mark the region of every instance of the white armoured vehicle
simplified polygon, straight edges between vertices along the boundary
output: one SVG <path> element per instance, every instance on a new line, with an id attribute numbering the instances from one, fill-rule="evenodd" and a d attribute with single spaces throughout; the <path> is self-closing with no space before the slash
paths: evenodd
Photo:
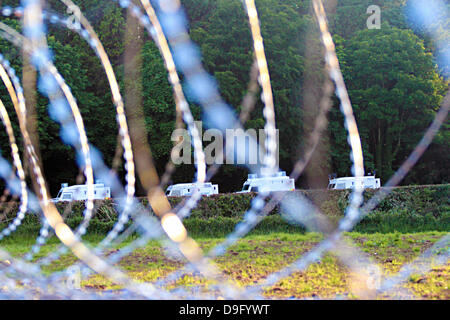
<path id="1" fill-rule="evenodd" d="M 218 184 L 214 185 L 210 182 L 205 183 L 184 183 L 172 185 L 167 188 L 166 193 L 167 196 L 189 196 L 193 194 L 197 190 L 202 195 L 208 195 L 206 196 L 217 194 L 219 193 L 218 188 Z"/>
<path id="2" fill-rule="evenodd" d="M 380 178 L 375 178 L 375 175 L 371 176 L 357 177 L 344 177 L 338 178 L 335 176 L 330 176 L 328 188 L 326 189 L 352 189 L 358 186 L 364 188 L 380 188 L 381 186 Z"/>
<path id="3" fill-rule="evenodd" d="M 68 183 L 62 183 L 61 188 L 56 198 L 52 198 L 52 202 L 73 201 L 81 201 L 89 199 L 87 193 L 88 189 L 88 185 L 77 185 L 69 186 Z M 109 187 L 105 187 L 103 183 L 96 182 L 93 186 L 94 188 L 94 192 L 93 199 L 98 200 L 109 199 L 111 196 L 111 192 Z"/>
<path id="4" fill-rule="evenodd" d="M 295 181 L 287 176 L 285 171 L 281 171 L 274 174 L 267 175 L 249 174 L 247 180 L 244 184 L 242 190 L 237 193 L 258 192 L 286 191 L 295 191 Z"/>

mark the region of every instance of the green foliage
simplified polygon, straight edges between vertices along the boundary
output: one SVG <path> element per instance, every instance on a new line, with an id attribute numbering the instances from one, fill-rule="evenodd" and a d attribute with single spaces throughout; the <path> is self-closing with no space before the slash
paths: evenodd
<path id="1" fill-rule="evenodd" d="M 421 40 L 409 30 L 403 30 L 383 25 L 380 30 L 364 30 L 356 32 L 353 36 L 338 47 L 343 71 L 362 140 L 366 168 L 375 169 L 384 182 L 391 176 L 418 142 L 426 129 L 431 123 L 445 91 L 446 84 L 439 76 L 433 62 L 431 53 L 427 53 Z M 344 159 L 348 153 L 345 129 L 338 125 L 342 118 L 336 109 L 332 111 L 330 130 L 336 144 L 331 153 L 338 173 L 346 175 L 349 161 Z M 449 161 L 448 154 L 443 154 L 441 162 Z"/>
<path id="2" fill-rule="evenodd" d="M 371 14 L 367 14 L 367 8 L 372 5 L 376 5 L 380 7 L 381 11 L 381 22 L 389 25 L 390 26 L 405 29 L 407 28 L 407 22 L 403 12 L 405 1 L 403 0 L 339 0 L 335 10 L 336 11 L 330 14 L 330 27 L 333 32 L 345 38 L 351 38 L 355 32 L 362 30 L 367 29 L 367 25 L 366 21 Z"/>
<path id="3" fill-rule="evenodd" d="M 290 167 L 301 141 L 299 137 L 302 131 L 300 101 L 301 82 L 304 66 L 304 58 L 302 54 L 304 50 L 304 34 L 309 18 L 300 14 L 296 10 L 299 5 L 295 2 L 281 2 L 274 0 L 258 0 L 256 4 L 261 24 L 261 32 L 264 39 L 264 44 L 269 67 L 274 98 L 277 125 L 280 135 L 280 162 Z M 190 21 L 190 36 L 199 46 L 203 55 L 203 62 L 206 70 L 215 76 L 218 81 L 220 92 L 225 100 L 239 111 L 242 98 L 246 92 L 250 68 L 253 61 L 253 45 L 247 16 L 239 0 L 230 0 L 200 1 L 196 0 L 184 2 Z M 240 189 L 243 185 L 233 177 L 242 175 L 242 170 L 225 165 L 220 178 L 222 191 L 230 191 Z M 262 129 L 264 125 L 262 110 L 262 103 L 258 101 L 255 109 L 251 115 L 251 120 L 246 124 L 246 128 Z"/>
<path id="4" fill-rule="evenodd" d="M 362 138 L 365 162 L 368 169 L 376 169 L 383 182 L 397 169 L 430 123 L 438 107 L 448 83 L 439 78 L 433 57 L 438 50 L 422 30 L 411 31 L 403 14 L 405 0 L 341 0 L 327 8 L 328 18 Z M 307 34 L 318 26 L 311 15 L 310 0 L 256 0 L 272 84 L 277 124 L 280 136 L 280 163 L 283 170 L 290 171 L 305 142 L 301 137 L 305 130 L 304 119 L 309 119 L 301 108 L 304 103 L 304 79 L 306 75 L 321 79 L 322 52 L 316 51 L 317 56 L 306 58 Z M 239 112 L 242 98 L 247 91 L 250 67 L 253 61 L 253 43 L 246 13 L 239 0 L 184 0 L 183 4 L 188 12 L 190 36 L 199 47 L 206 70 L 216 77 L 222 97 Z M 116 146 L 118 129 L 109 86 L 99 60 L 86 42 L 79 35 L 59 26 L 49 25 L 48 43 L 54 53 L 56 67 L 69 85 L 78 102 L 90 142 L 101 151 L 107 165 L 111 165 Z M 151 38 L 145 35 L 142 51 L 142 79 L 131 79 L 142 86 L 142 102 L 148 139 L 158 172 L 162 173 L 169 158 L 172 145 L 170 138 L 175 123 L 175 103 L 162 58 Z M 74 184 L 78 171 L 73 150 L 61 142 L 59 135 L 60 128 L 47 114 L 48 100 L 38 93 L 37 107 L 40 148 L 45 172 L 52 194 L 57 192 L 62 181 Z M 123 72 L 125 42 L 126 12 L 113 1 L 75 0 L 92 24 L 105 48 L 123 90 Z M 449 162 L 450 125 L 447 121 L 429 149 L 406 179 L 404 183 L 415 184 L 448 183 L 450 179 L 450 168 L 441 164 Z M 336 102 L 329 119 L 329 141 L 332 170 L 342 175 L 348 175 L 351 166 L 346 132 L 343 128 L 343 120 Z M 247 174 L 246 169 L 225 165 L 214 178 L 213 183 L 219 183 L 221 192 L 228 192 L 240 189 Z M 0 48 L 20 77 L 22 72 L 21 51 L 5 40 L 0 40 Z M 383 27 L 379 30 L 366 30 L 367 7 L 373 4 L 381 6 Z M 0 96 L 11 116 L 20 149 L 22 144 L 16 117 L 6 89 L 1 86 Z M 262 101 L 258 101 L 245 128 L 263 129 Z M 194 175 L 194 167 L 190 165 L 177 166 L 172 183 L 191 181 Z M 10 157 L 6 133 L 0 131 L 0 146 L 3 156 Z M 58 0 L 50 0 L 51 9 L 66 14 L 66 9 Z M 20 20 L 5 18 L 1 21 L 20 31 Z M 190 104 L 195 120 L 201 120 L 201 111 L 198 105 Z M 4 1 L 3 5 L 17 6 L 18 1 Z M 315 35 L 314 39 L 320 47 L 320 38 Z"/>
<path id="5" fill-rule="evenodd" d="M 152 42 L 146 42 L 142 51 L 143 65 L 142 63 L 143 106 L 145 113 L 145 120 L 149 141 L 153 156 L 157 163 L 165 163 L 168 159 L 173 143 L 171 139 L 172 132 L 175 128 L 175 105 L 171 88 L 165 70 L 163 61 L 156 45 Z"/>

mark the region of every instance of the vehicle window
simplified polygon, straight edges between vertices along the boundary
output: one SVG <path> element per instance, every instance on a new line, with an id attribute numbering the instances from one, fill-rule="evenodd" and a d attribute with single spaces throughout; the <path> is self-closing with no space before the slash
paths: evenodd
<path id="1" fill-rule="evenodd" d="M 258 187 L 252 187 L 250 191 L 253 192 L 258 192 Z"/>
<path id="2" fill-rule="evenodd" d="M 166 193 L 166 195 L 169 195 L 170 194 L 170 190 L 167 190 Z"/>
<path id="3" fill-rule="evenodd" d="M 63 193 L 62 198 L 63 199 L 67 200 L 71 200 L 72 198 L 72 194 L 70 193 Z"/>

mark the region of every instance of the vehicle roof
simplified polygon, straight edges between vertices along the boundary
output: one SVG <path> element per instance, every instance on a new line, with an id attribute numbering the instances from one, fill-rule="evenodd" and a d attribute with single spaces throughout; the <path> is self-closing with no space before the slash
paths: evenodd
<path id="1" fill-rule="evenodd" d="M 204 183 L 182 183 L 169 186 L 170 187 L 180 187 L 197 186 L 212 186 L 212 183 L 210 182 L 206 182 Z"/>
<path id="2" fill-rule="evenodd" d="M 263 183 L 273 181 L 286 181 L 295 180 L 288 177 L 264 177 L 266 178 L 261 178 L 249 179 L 244 182 L 244 186 L 245 184 L 258 183 Z"/>
<path id="3" fill-rule="evenodd" d="M 276 176 L 278 177 L 268 176 L 270 177 L 265 177 L 249 178 L 245 181 L 247 182 L 252 181 L 257 181 L 257 180 L 261 181 L 268 180 L 266 181 L 277 180 L 290 180 L 292 179 L 286 176 Z"/>
<path id="4" fill-rule="evenodd" d="M 66 187 L 61 188 L 61 189 L 70 191 L 71 190 L 75 190 L 81 188 L 87 188 L 87 185 L 74 185 Z M 104 184 L 93 184 L 94 188 L 106 187 L 104 185 Z"/>
<path id="5" fill-rule="evenodd" d="M 343 181 L 347 180 L 362 179 L 375 179 L 375 176 L 366 176 L 362 177 L 342 177 L 338 178 L 330 179 L 330 181 L 340 181 L 338 180 Z"/>

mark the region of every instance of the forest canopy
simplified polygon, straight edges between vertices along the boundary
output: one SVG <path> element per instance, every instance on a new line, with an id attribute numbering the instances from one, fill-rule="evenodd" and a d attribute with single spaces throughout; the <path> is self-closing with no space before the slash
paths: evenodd
<path id="1" fill-rule="evenodd" d="M 437 65 L 435 44 L 424 32 L 411 26 L 404 13 L 405 0 L 342 0 L 328 2 L 327 11 L 330 27 L 362 140 L 366 171 L 374 171 L 385 182 L 399 167 L 418 142 L 432 121 L 449 86 L 449 81 L 444 76 L 445 66 Z M 314 18 L 311 14 L 310 0 L 256 0 L 272 84 L 280 146 L 279 157 L 281 169 L 290 172 L 295 162 L 305 151 L 312 121 L 317 114 L 317 102 L 321 95 L 324 78 L 323 51 Z M 171 137 L 176 121 L 175 104 L 164 63 L 156 45 L 141 27 L 136 31 L 137 39 L 126 38 L 128 13 L 114 1 L 74 0 L 93 26 L 105 48 L 123 91 L 126 82 L 124 69 L 126 41 L 138 41 L 136 79 L 131 80 L 140 90 L 147 137 L 158 173 L 163 174 L 173 144 Z M 246 14 L 240 0 L 181 0 L 187 11 L 190 36 L 199 47 L 205 69 L 217 79 L 222 98 L 239 112 L 243 97 L 247 92 L 253 58 L 252 41 Z M 55 65 L 70 87 L 79 104 L 90 142 L 101 151 L 107 165 L 111 166 L 116 150 L 118 128 L 115 117 L 115 111 L 105 74 L 96 55 L 82 37 L 62 26 L 48 25 L 48 44 L 54 55 Z M 325 187 L 328 173 L 346 176 L 351 174 L 350 151 L 338 100 L 333 96 L 333 105 L 328 116 L 329 125 L 306 176 L 297 181 L 297 188 Z M 48 99 L 37 93 L 36 100 L 37 131 L 44 173 L 54 194 L 62 182 L 74 183 L 78 174 L 74 151 L 60 140 L 60 126 L 48 115 Z M 448 119 L 428 150 L 402 184 L 437 184 L 450 182 L 450 127 Z M 239 190 L 247 176 L 247 170 L 225 164 L 212 181 L 219 184 L 221 193 Z M 21 79 L 23 70 L 22 51 L 5 40 L 0 40 L 0 49 Z M 367 6 L 374 4 L 381 8 L 381 29 L 367 29 Z M 260 98 L 244 127 L 258 129 L 265 127 Z M 179 165 L 173 176 L 171 183 L 187 182 L 193 179 L 195 167 L 191 165 Z M 0 98 L 10 112 L 16 136 L 21 146 L 18 123 L 6 87 L 0 87 Z M 57 0 L 47 1 L 47 10 L 67 15 L 65 6 Z M 0 146 L 3 157 L 10 158 L 7 134 L 3 129 L 0 133 Z M 12 17 L 2 17 L 2 22 L 20 30 L 20 20 Z M 201 120 L 201 108 L 192 102 L 191 107 L 195 120 Z M 17 7 L 20 1 L 2 1 L 3 6 Z M 307 179 L 315 173 L 321 179 Z"/>

